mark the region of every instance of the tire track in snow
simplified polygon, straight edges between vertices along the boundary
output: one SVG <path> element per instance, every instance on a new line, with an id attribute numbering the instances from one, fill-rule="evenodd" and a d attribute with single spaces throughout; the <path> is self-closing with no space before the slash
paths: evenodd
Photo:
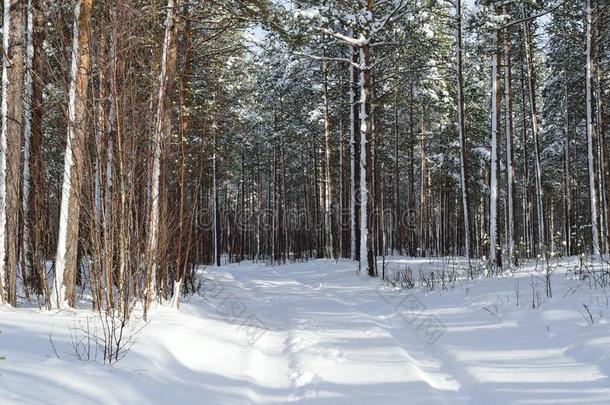
<path id="1" fill-rule="evenodd" d="M 298 282 L 270 269 L 268 274 L 272 275 L 270 279 L 257 277 L 263 274 L 259 273 L 248 273 L 247 275 L 242 272 L 231 275 L 244 291 L 248 291 L 248 296 L 246 301 L 250 311 L 256 314 L 268 329 L 254 345 L 267 347 L 267 352 L 276 358 L 280 358 L 282 363 L 281 370 L 265 370 L 253 365 L 249 360 L 248 373 L 255 376 L 262 372 L 274 373 L 283 378 L 283 386 L 289 387 L 279 401 L 274 403 L 282 404 L 294 402 L 307 398 L 312 398 L 318 395 L 320 379 L 318 375 L 300 367 L 298 356 L 300 352 L 308 347 L 307 339 L 299 335 L 298 331 L 304 330 L 302 323 L 291 314 L 295 312 L 292 300 L 286 300 L 286 294 L 277 294 L 275 290 L 285 285 L 292 285 L 297 288 L 302 287 Z M 271 336 L 275 337 L 271 343 Z"/>
<path id="2" fill-rule="evenodd" d="M 289 372 L 287 376 L 292 388 L 287 403 L 318 397 L 329 380 L 336 379 L 337 364 L 346 362 L 343 368 L 348 373 L 350 367 L 365 377 L 367 373 L 375 374 L 388 368 L 423 387 L 428 387 L 426 394 L 437 403 L 456 403 L 444 399 L 442 392 L 456 390 L 460 385 L 452 375 L 442 374 L 439 370 L 440 359 L 429 358 L 416 360 L 390 332 L 391 326 L 378 318 L 387 319 L 387 315 L 376 317 L 361 311 L 354 312 L 354 306 L 359 307 L 358 302 L 347 302 L 353 294 L 346 285 L 324 283 L 324 272 L 312 279 L 299 280 L 303 274 L 270 270 L 263 278 L 249 277 L 263 275 L 259 273 L 249 273 L 247 281 L 242 275 L 234 275 L 253 292 L 255 311 L 265 319 L 270 307 L 276 311 L 273 317 L 286 327 L 282 352 L 286 359 Z M 336 345 L 333 339 L 340 341 L 342 336 L 349 336 L 360 341 L 365 350 L 358 345 L 344 349 Z M 332 308 L 316 321 L 307 316 L 306 306 L 317 308 Z M 350 323 L 337 326 L 335 320 L 352 318 L 356 320 L 357 329 L 349 328 Z M 382 350 L 366 351 L 374 342 L 382 342 Z M 374 294 L 374 284 L 364 283 L 366 294 Z M 387 305 L 379 297 L 375 297 L 377 306 Z M 343 288 L 347 288 L 347 292 L 342 294 Z"/>

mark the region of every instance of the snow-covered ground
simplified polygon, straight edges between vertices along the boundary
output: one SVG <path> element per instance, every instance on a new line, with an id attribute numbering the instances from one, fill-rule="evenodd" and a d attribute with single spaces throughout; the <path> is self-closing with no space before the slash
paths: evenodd
<path id="1" fill-rule="evenodd" d="M 518 274 L 498 278 L 446 281 L 444 288 L 437 282 L 434 291 L 424 288 L 395 291 L 376 280 L 357 273 L 354 262 L 327 260 L 273 267 L 249 263 L 207 269 L 203 295 L 192 297 L 177 310 L 165 306 L 156 307 L 125 358 L 113 367 L 96 361 L 82 362 L 72 356 L 71 342 L 77 325 L 93 315 L 87 311 L 42 311 L 32 308 L 0 307 L 0 366 L 0 404 L 56 403 L 159 404 L 272 404 L 297 403 L 344 404 L 610 404 L 610 326 L 607 321 L 610 311 L 606 289 L 595 288 L 592 278 L 583 281 L 570 278 L 570 270 L 579 265 L 575 257 L 554 268 L 551 299 L 546 296 L 544 278 L 531 264 Z M 448 260 L 390 258 L 388 267 L 409 266 L 417 278 L 420 268 L 428 277 L 433 270 L 437 281 L 443 268 L 448 273 L 461 264 Z"/>

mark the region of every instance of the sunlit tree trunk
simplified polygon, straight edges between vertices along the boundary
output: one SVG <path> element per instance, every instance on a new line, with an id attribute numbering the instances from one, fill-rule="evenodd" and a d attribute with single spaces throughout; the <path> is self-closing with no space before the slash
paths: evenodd
<path id="1" fill-rule="evenodd" d="M 350 209 L 349 213 L 350 231 L 350 260 L 356 260 L 356 142 L 355 135 L 357 127 L 356 118 L 357 106 L 355 96 L 356 67 L 353 65 L 357 63 L 357 56 L 354 47 L 350 47 L 351 56 L 350 73 L 349 99 L 350 103 L 350 138 L 349 142 L 350 152 Z"/>
<path id="2" fill-rule="evenodd" d="M 514 158 L 513 146 L 514 144 L 514 127 L 512 91 L 512 68 L 511 53 L 510 32 L 507 32 L 504 39 L 504 80 L 505 124 L 506 158 L 507 184 L 507 215 L 506 219 L 507 237 L 507 246 L 508 266 L 516 265 L 514 253 L 515 241 L 515 219 L 514 200 L 515 181 Z"/>
<path id="3" fill-rule="evenodd" d="M 492 271 L 501 266 L 500 251 L 498 247 L 498 228 L 497 224 L 498 214 L 498 140 L 500 121 L 500 102 L 501 98 L 500 89 L 499 62 L 499 32 L 497 29 L 494 34 L 494 46 L 493 53 L 491 57 L 491 117 L 490 178 L 489 225 L 490 246 L 489 247 L 489 261 Z"/>
<path id="4" fill-rule="evenodd" d="M 369 144 L 371 132 L 370 102 L 369 98 L 370 94 L 370 72 L 369 59 L 370 45 L 367 43 L 359 49 L 360 81 L 359 80 L 360 92 L 360 132 L 361 136 L 360 145 L 360 269 L 367 272 L 371 276 L 375 276 L 373 262 L 371 245 L 372 239 L 368 210 L 369 206 L 368 184 L 370 179 L 370 171 L 368 167 L 370 150 Z M 368 10 L 372 10 L 373 3 L 372 0 L 368 0 Z"/>
<path id="5" fill-rule="evenodd" d="M 592 0 L 587 0 L 586 7 L 586 85 L 587 135 L 588 157 L 589 190 L 590 196 L 590 217 L 593 254 L 600 255 L 600 246 L 596 181 L 595 158 L 595 150 L 596 146 L 595 139 L 594 107 L 593 94 L 593 66 L 592 33 L 593 17 Z"/>
<path id="6" fill-rule="evenodd" d="M 216 106 L 215 106 L 212 128 L 212 135 L 213 139 L 212 146 L 213 150 L 212 161 L 212 185 L 213 227 L 213 239 L 214 255 L 213 259 L 215 266 L 221 266 L 221 253 L 220 249 L 221 235 L 221 231 L 219 213 L 220 213 L 217 178 L 218 174 L 217 157 L 217 130 L 218 130 Z M 273 239 L 272 244 L 272 254 L 274 254 L 275 242 Z M 273 228 L 271 232 L 275 232 L 275 228 Z"/>
<path id="7" fill-rule="evenodd" d="M 326 256 L 334 259 L 334 246 L 332 224 L 332 188 L 331 165 L 332 158 L 331 145 L 330 115 L 329 108 L 328 83 L 328 63 L 326 60 L 322 62 L 323 81 L 324 91 L 323 95 L 324 113 L 324 131 L 325 153 L 325 157 L 324 192 L 324 206 L 326 242 Z"/>
<path id="8" fill-rule="evenodd" d="M 461 0 L 456 0 L 456 61 L 457 101 L 458 120 L 457 124 L 460 147 L 460 177 L 462 201 L 462 211 L 464 230 L 464 255 L 470 260 L 471 255 L 470 242 L 470 220 L 469 207 L 468 184 L 467 177 L 468 173 L 467 158 L 467 138 L 465 132 L 465 111 L 464 88 L 464 71 L 463 26 Z"/>
<path id="9" fill-rule="evenodd" d="M 31 237 L 29 237 L 32 268 L 36 277 L 37 293 L 43 295 L 44 306 L 50 307 L 50 297 L 45 264 L 43 233 L 46 228 L 45 197 L 45 186 L 42 157 L 43 119 L 43 90 L 44 86 L 43 79 L 44 64 L 42 48 L 45 36 L 44 31 L 43 0 L 33 0 L 33 44 L 34 50 L 32 62 L 32 69 L 31 118 L 30 153 L 29 163 L 31 184 L 29 196 L 30 200 L 30 207 L 28 213 L 30 223 Z"/>
<path id="10" fill-rule="evenodd" d="M 30 164 L 32 129 L 32 105 L 33 83 L 33 62 L 35 49 L 34 40 L 34 7 L 33 0 L 27 0 L 26 13 L 25 60 L 23 110 L 23 155 L 22 200 L 22 224 L 21 245 L 20 256 L 21 270 L 25 295 L 29 299 L 29 289 L 31 281 L 34 277 L 32 270 L 31 237 L 31 218 L 30 214 L 31 198 L 31 169 Z"/>
<path id="11" fill-rule="evenodd" d="M 188 250 L 187 246 L 190 244 L 190 240 L 185 240 L 185 236 L 190 230 L 185 230 L 186 222 L 185 212 L 187 157 L 186 145 L 189 128 L 189 86 L 190 64 L 190 29 L 189 6 L 189 0 L 186 0 L 184 6 L 185 25 L 182 34 L 182 44 L 183 66 L 181 77 L 180 96 L 180 131 L 179 152 L 180 156 L 179 169 L 179 195 L 177 243 L 176 268 L 177 276 L 174 282 L 174 298 L 175 306 L 179 307 L 180 290 L 185 278 L 186 272 Z M 243 186 L 242 191 L 243 196 Z"/>
<path id="12" fill-rule="evenodd" d="M 152 153 L 150 191 L 150 203 L 148 223 L 147 246 L 148 261 L 146 275 L 146 287 L 145 312 L 156 291 L 157 272 L 159 259 L 159 238 L 160 190 L 162 147 L 171 130 L 171 108 L 169 98 L 171 91 L 176 62 L 175 57 L 175 52 L 172 48 L 175 44 L 177 10 L 179 6 L 180 0 L 168 0 L 166 10 L 165 29 L 158 82 L 157 108 L 152 143 Z"/>
<path id="13" fill-rule="evenodd" d="M 68 130 L 66 148 L 64 160 L 64 175 L 60 211 L 58 243 L 55 265 L 55 279 L 52 297 L 53 307 L 59 307 L 65 305 L 74 306 L 76 297 L 75 284 L 78 267 L 77 258 L 81 186 L 83 171 L 83 150 L 86 139 L 86 106 L 89 72 L 89 25 L 92 8 L 92 0 L 78 0 L 74 10 L 73 42 L 68 104 Z"/>
<path id="14" fill-rule="evenodd" d="M 572 254 L 572 234 L 571 225 L 572 221 L 571 214 L 572 207 L 571 192 L 570 156 L 570 125 L 569 114 L 568 77 L 566 72 L 564 80 L 565 80 L 565 95 L 564 99 L 565 104 L 564 119 L 564 153 L 563 157 L 564 169 L 564 193 L 563 197 L 564 213 L 564 226 L 565 248 L 565 254 L 568 256 Z"/>
<path id="15" fill-rule="evenodd" d="M 24 41 L 23 0 L 4 0 L 3 19 L 3 39 L 2 94 L 1 115 L 2 127 L 0 137 L 0 303 L 5 302 L 15 306 L 17 301 L 16 286 L 18 235 L 20 180 L 21 135 L 23 119 L 23 107 Z M 6 281 L 5 290 L 1 289 Z"/>
<path id="16" fill-rule="evenodd" d="M 528 87 L 529 97 L 531 125 L 534 149 L 534 167 L 536 207 L 538 223 L 538 241 L 540 254 L 546 254 L 546 236 L 545 223 L 546 219 L 544 211 L 543 198 L 543 192 L 539 144 L 539 136 L 538 114 L 536 100 L 536 91 L 535 84 L 536 84 L 533 55 L 532 36 L 530 30 L 530 21 L 524 21 L 524 30 L 525 52 L 526 55 Z M 525 5 L 522 5 L 522 16 L 526 19 Z"/>

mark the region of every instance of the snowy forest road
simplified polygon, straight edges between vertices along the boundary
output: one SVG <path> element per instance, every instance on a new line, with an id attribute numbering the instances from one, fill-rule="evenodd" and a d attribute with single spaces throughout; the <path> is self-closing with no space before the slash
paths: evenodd
<path id="1" fill-rule="evenodd" d="M 592 301 L 604 302 L 588 290 L 574 292 L 572 284 L 555 281 L 555 299 L 532 311 L 527 276 L 460 282 L 425 293 L 421 288 L 393 291 L 379 281 L 357 273 L 355 262 L 320 260 L 278 267 L 247 263 L 205 268 L 202 295 L 193 295 L 177 310 L 161 304 L 152 309 L 150 320 L 125 358 L 114 366 L 78 361 L 72 354 L 72 338 L 78 321 L 92 316 L 90 311 L 40 311 L 35 308 L 0 308 L 0 375 L 0 404 L 14 404 L 61 403 L 144 404 L 417 404 L 610 404 L 610 341 L 607 323 L 602 319 L 588 326 L 578 310 L 585 301 L 595 315 L 598 311 Z M 426 271 L 452 265 L 429 259 L 406 259 L 414 271 Z M 520 282 L 521 291 L 518 299 L 514 290 Z M 48 341 L 51 332 L 54 349 Z"/>
<path id="2" fill-rule="evenodd" d="M 239 295 L 246 309 L 257 315 L 265 331 L 254 344 L 254 348 L 281 360 L 282 366 L 275 372 L 278 386 L 285 386 L 288 377 L 290 389 L 284 394 L 285 402 L 318 403 L 401 403 L 408 397 L 414 403 L 439 404 L 464 402 L 458 392 L 459 384 L 453 377 L 440 371 L 442 362 L 427 353 L 428 347 L 424 329 L 407 331 L 409 337 L 402 345 L 394 335 L 398 330 L 406 330 L 409 324 L 394 307 L 401 302 L 392 302 L 392 293 L 385 298 L 380 285 L 364 276 L 356 278 L 353 264 L 331 265 L 321 263 L 296 265 L 290 267 L 232 273 L 241 289 Z M 257 370 L 250 377 L 255 380 L 261 376 Z M 411 303 L 410 308 L 418 312 L 422 310 Z M 266 398 L 272 403 L 277 403 L 277 398 Z"/>
<path id="3" fill-rule="evenodd" d="M 514 300 L 515 279 L 501 280 L 492 286 L 484 281 L 476 285 L 459 285 L 442 292 L 423 293 L 420 289 L 396 291 L 385 288 L 381 282 L 358 273 L 353 262 L 324 260 L 276 267 L 248 264 L 208 268 L 206 294 L 200 302 L 183 310 L 196 318 L 200 335 L 214 336 L 215 344 L 196 343 L 187 339 L 180 344 L 172 337 L 174 347 L 200 347 L 199 366 L 211 371 L 220 362 L 227 367 L 219 373 L 231 377 L 235 387 L 217 387 L 211 390 L 216 397 L 210 402 L 272 404 L 299 403 L 332 404 L 470 404 L 610 403 L 610 388 L 608 355 L 610 339 L 602 337 L 606 326 L 578 338 L 573 334 L 579 313 L 565 309 L 575 303 L 551 302 L 547 311 L 534 312 L 521 302 L 518 308 Z M 431 259 L 408 259 L 410 267 L 431 271 L 447 265 Z"/>

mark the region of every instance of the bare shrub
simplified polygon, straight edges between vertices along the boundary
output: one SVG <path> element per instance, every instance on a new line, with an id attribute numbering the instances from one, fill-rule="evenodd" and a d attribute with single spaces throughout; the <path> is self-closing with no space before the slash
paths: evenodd
<path id="1" fill-rule="evenodd" d="M 390 285 L 395 288 L 406 289 L 411 289 L 415 287 L 415 283 L 412 270 L 408 267 L 401 267 L 394 269 L 390 270 L 386 276 L 386 282 Z"/>
<path id="2" fill-rule="evenodd" d="M 126 356 L 135 342 L 136 337 L 146 324 L 142 324 L 137 320 L 126 318 L 123 313 L 99 311 L 96 316 L 89 316 L 75 320 L 69 329 L 71 356 L 83 362 L 97 361 L 101 360 L 106 364 L 115 364 Z M 48 336 L 55 355 L 59 358 L 52 336 Z"/>

